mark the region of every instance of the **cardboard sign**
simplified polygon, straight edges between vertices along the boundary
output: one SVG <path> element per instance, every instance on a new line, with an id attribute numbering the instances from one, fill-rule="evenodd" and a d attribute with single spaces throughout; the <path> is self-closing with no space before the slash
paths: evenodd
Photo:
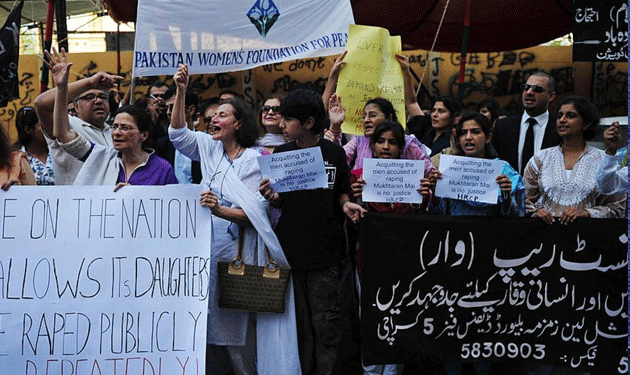
<path id="1" fill-rule="evenodd" d="M 378 97 L 382 97 L 389 100 L 393 105 L 398 115 L 398 121 L 404 126 L 405 122 L 404 83 L 401 68 L 394 55 L 402 52 L 400 36 L 390 37 L 388 30 L 381 28 L 369 26 L 350 25 L 347 46 L 348 52 L 344 59 L 347 63 L 340 73 L 336 92 L 342 99 L 347 109 L 346 118 L 342 126 L 342 131 L 351 134 L 364 134 L 362 122 L 363 108 L 367 100 Z"/>

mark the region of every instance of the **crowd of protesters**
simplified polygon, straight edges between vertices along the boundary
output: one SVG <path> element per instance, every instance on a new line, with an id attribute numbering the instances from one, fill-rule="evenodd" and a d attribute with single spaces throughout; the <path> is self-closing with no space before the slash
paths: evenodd
<path id="1" fill-rule="evenodd" d="M 159 81 L 150 86 L 145 99 L 129 106 L 127 94 L 120 103 L 111 100 L 110 92 L 121 78 L 103 72 L 69 83 L 70 64 L 63 51 L 46 53 L 55 88 L 38 96 L 33 107 L 24 107 L 17 112 L 18 145 L 10 145 L 5 131 L 0 126 L 0 187 L 5 191 L 12 185 L 110 185 L 118 190 L 126 185 L 200 184 L 200 204 L 212 211 L 212 261 L 232 260 L 240 241 L 244 248 L 244 261 L 256 263 L 263 240 L 259 232 L 261 217 L 268 217 L 283 250 L 275 258 L 286 258 L 292 270 L 294 311 L 290 321 L 296 337 L 271 343 L 260 335 L 265 323 L 253 313 L 218 308 L 216 280 L 210 284 L 207 362 L 207 374 L 255 374 L 260 366 L 279 366 L 273 360 L 261 358 L 261 346 L 268 346 L 266 354 L 285 349 L 296 358 L 280 365 L 277 373 L 327 374 L 338 372 L 346 301 L 354 291 L 339 287 L 344 274 L 350 266 L 351 283 L 360 299 L 361 241 L 356 229 L 365 213 L 374 211 L 404 214 L 536 217 L 547 223 L 567 224 L 581 217 L 604 218 L 627 218 L 627 149 L 621 158 L 618 152 L 624 142 L 616 122 L 604 132 L 605 151 L 588 145 L 600 128 L 600 115 L 588 98 L 576 96 L 561 98 L 557 113 L 549 109 L 556 96 L 555 79 L 542 71 L 531 74 L 522 85 L 523 113 L 507 116 L 492 97 L 480 101 L 476 111 L 462 111 L 459 102 L 450 96 L 437 96 L 428 115 L 417 104 L 407 56 L 397 55 L 404 77 L 406 113 L 397 113 L 385 98 L 370 98 L 363 107 L 363 135 L 353 137 L 340 131 L 347 112 L 340 96 L 334 93 L 340 71 L 345 68 L 344 53 L 334 62 L 323 94 L 300 87 L 282 96 L 269 96 L 255 112 L 237 92 L 226 91 L 216 98 L 200 100 L 188 87 L 188 67 L 182 64 L 173 78 L 174 88 Z M 435 196 L 436 182 L 440 179 L 439 158 L 444 154 L 499 160 L 504 166 L 495 179 L 499 189 L 496 205 Z M 417 188 L 423 204 L 362 203 L 363 158 L 424 160 L 425 170 Z M 329 175 L 328 188 L 278 193 L 261 173 L 257 156 L 319 146 Z M 530 365 L 503 373 L 534 374 L 586 374 L 590 372 L 544 365 Z M 402 364 L 366 366 L 358 365 L 357 374 L 401 374 L 413 367 Z M 426 373 L 462 374 L 462 363 L 443 363 Z M 477 363 L 471 370 L 476 374 L 491 374 L 490 363 Z M 247 211 L 247 200 L 261 201 L 264 212 Z M 407 118 L 407 135 L 397 119 Z"/>

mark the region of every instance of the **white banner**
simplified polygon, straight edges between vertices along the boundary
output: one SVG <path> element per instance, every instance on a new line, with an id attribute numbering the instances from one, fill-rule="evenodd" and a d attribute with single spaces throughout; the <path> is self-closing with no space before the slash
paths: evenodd
<path id="1" fill-rule="evenodd" d="M 136 28 L 133 73 L 135 77 L 157 75 L 173 75 L 180 63 L 188 65 L 191 74 L 215 73 L 244 70 L 258 66 L 302 58 L 332 55 L 343 52 L 348 36 L 349 25 L 354 23 L 350 0 L 320 0 L 316 1 L 294 0 L 240 0 L 236 1 L 220 0 L 209 1 L 195 0 L 139 0 Z"/>
<path id="2" fill-rule="evenodd" d="M 0 195 L 0 374 L 28 375 L 97 374 L 105 375 L 122 374 L 203 374 L 205 366 L 207 295 L 210 260 L 210 211 L 199 205 L 199 187 L 177 185 L 162 187 L 125 187 L 114 194 L 112 186 L 102 187 L 29 187 L 15 186 Z"/>

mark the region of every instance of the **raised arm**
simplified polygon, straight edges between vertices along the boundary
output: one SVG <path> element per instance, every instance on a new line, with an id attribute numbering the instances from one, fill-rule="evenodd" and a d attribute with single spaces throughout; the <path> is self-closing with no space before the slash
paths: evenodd
<path id="1" fill-rule="evenodd" d="M 186 119 L 185 96 L 186 91 L 189 79 L 188 66 L 183 64 L 180 64 L 176 73 L 173 78 L 176 85 L 176 90 L 175 101 L 171 118 L 171 127 L 175 129 L 180 129 L 186 126 Z"/>
<path id="2" fill-rule="evenodd" d="M 322 95 L 322 99 L 325 106 L 326 111 L 328 111 L 329 101 L 333 93 L 335 93 L 337 85 L 340 72 L 342 68 L 347 63 L 343 60 L 347 53 L 347 49 L 336 59 L 330 72 L 327 80 L 324 92 Z"/>
<path id="3" fill-rule="evenodd" d="M 68 82 L 69 74 L 72 63 L 67 62 L 64 49 L 62 49 L 60 55 L 54 48 L 51 54 L 46 51 L 48 58 L 47 64 L 51 74 L 54 83 L 57 88 L 55 91 L 55 96 L 53 112 L 53 124 L 52 135 L 62 143 L 68 143 L 77 138 L 77 134 L 71 129 L 67 112 L 68 92 Z"/>
<path id="4" fill-rule="evenodd" d="M 330 132 L 331 139 L 330 140 L 340 145 L 342 136 L 341 126 L 345 119 L 346 115 L 346 107 L 342 103 L 341 97 L 333 93 L 329 101 L 328 111 L 330 122 L 330 128 L 326 133 Z"/>
<path id="5" fill-rule="evenodd" d="M 94 75 L 68 84 L 66 97 L 71 99 L 90 89 L 98 89 L 107 90 L 116 86 L 116 82 L 123 79 L 123 77 L 108 74 L 104 72 L 99 72 Z M 34 107 L 37 113 L 41 127 L 45 134 L 52 138 L 53 129 L 53 113 L 57 88 L 54 88 L 39 95 L 34 102 Z M 67 114 L 67 100 L 64 104 L 66 107 L 66 116 Z M 50 54 L 46 51 L 47 56 L 50 58 Z M 53 48 L 53 53 L 57 52 Z M 65 53 L 62 48 L 62 53 Z"/>
<path id="6" fill-rule="evenodd" d="M 402 70 L 404 82 L 405 106 L 406 106 L 408 118 L 409 117 L 424 115 L 417 101 L 413 83 L 409 61 L 409 57 L 401 54 L 396 54 L 396 59 L 400 65 Z"/>

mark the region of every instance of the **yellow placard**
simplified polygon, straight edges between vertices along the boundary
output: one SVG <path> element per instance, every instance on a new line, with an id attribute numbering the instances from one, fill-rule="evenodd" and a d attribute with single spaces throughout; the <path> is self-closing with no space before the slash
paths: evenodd
<path id="1" fill-rule="evenodd" d="M 341 98 L 347 109 L 346 118 L 342 126 L 342 131 L 351 134 L 363 134 L 362 116 L 365 103 L 369 99 L 380 97 L 387 99 L 392 103 L 397 113 L 398 120 L 404 127 L 405 119 L 404 84 L 402 72 L 400 65 L 395 58 L 395 54 L 402 52 L 400 36 L 390 36 L 388 30 L 378 27 L 355 25 L 350 25 L 347 46 L 348 52 L 344 59 L 347 63 L 340 73 L 336 92 Z"/>

